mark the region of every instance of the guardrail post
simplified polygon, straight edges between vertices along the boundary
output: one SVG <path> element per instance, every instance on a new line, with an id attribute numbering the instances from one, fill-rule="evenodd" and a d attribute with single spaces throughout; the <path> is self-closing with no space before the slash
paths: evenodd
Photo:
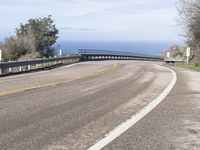
<path id="1" fill-rule="evenodd" d="M 38 69 L 39 68 L 39 64 L 36 64 L 36 69 Z"/>
<path id="2" fill-rule="evenodd" d="M 28 65 L 28 71 L 31 70 L 31 65 Z"/>
<path id="3" fill-rule="evenodd" d="M 9 73 L 11 73 L 12 72 L 12 68 L 9 68 Z"/>
<path id="4" fill-rule="evenodd" d="M 12 73 L 12 68 L 10 66 L 8 69 L 9 73 Z M 11 62 L 10 60 L 9 62 Z"/>
<path id="5" fill-rule="evenodd" d="M 2 62 L 2 50 L 0 50 L 0 62 Z"/>
<path id="6" fill-rule="evenodd" d="M 46 63 L 44 61 L 43 65 L 44 69 L 46 67 Z"/>
<path id="7" fill-rule="evenodd" d="M 19 67 L 19 72 L 22 72 L 22 66 Z"/>
<path id="8" fill-rule="evenodd" d="M 0 69 L 0 75 L 4 74 L 3 73 L 3 69 L 1 67 Z"/>
<path id="9" fill-rule="evenodd" d="M 0 50 L 0 62 L 2 62 L 2 50 Z M 0 75 L 3 74 L 3 71 L 1 67 L 0 70 Z"/>

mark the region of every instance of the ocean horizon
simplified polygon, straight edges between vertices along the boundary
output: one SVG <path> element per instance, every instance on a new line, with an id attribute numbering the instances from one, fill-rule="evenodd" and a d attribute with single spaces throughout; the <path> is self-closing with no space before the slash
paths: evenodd
<path id="1" fill-rule="evenodd" d="M 53 46 L 56 50 L 58 53 L 58 50 L 62 49 L 64 55 L 77 53 L 79 49 L 86 49 L 103 50 L 107 50 L 125 52 L 139 53 L 141 54 L 154 55 L 159 56 L 161 52 L 165 50 L 171 46 L 175 44 L 181 44 L 180 42 L 174 41 L 157 41 L 159 42 L 152 41 L 154 42 L 146 41 L 114 41 L 110 40 L 106 41 L 96 40 L 61 40 L 59 38 L 55 45 Z M 3 42 L 3 40 L 0 41 Z"/>
<path id="2" fill-rule="evenodd" d="M 125 41 L 93 41 L 73 40 L 59 40 L 55 45 L 55 47 L 57 50 L 62 49 L 63 53 L 64 54 L 68 54 L 77 53 L 78 49 L 85 49 L 104 50 L 118 51 L 125 52 L 129 52 L 145 54 L 151 55 L 155 55 L 159 56 L 161 52 L 161 51 L 165 50 L 177 42 L 147 42 Z"/>

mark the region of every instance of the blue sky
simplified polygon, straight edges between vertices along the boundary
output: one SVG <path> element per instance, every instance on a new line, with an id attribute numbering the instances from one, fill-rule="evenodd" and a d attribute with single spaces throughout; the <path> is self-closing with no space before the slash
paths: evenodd
<path id="1" fill-rule="evenodd" d="M 15 28 L 19 26 L 19 23 L 25 23 L 30 18 L 43 17 L 48 15 L 52 15 L 57 27 L 61 31 L 59 35 L 60 39 L 75 40 L 113 40 L 136 41 L 180 41 L 179 32 L 179 26 L 177 26 L 177 21 L 176 0 L 0 0 L 0 12 L 1 16 L 0 27 L 0 39 L 13 34 Z"/>

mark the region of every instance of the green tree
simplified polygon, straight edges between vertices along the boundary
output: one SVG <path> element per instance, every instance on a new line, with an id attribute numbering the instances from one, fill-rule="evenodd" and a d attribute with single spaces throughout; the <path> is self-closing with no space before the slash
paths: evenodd
<path id="1" fill-rule="evenodd" d="M 3 57 L 4 61 L 13 60 L 26 59 L 42 57 L 49 57 L 54 55 L 55 51 L 52 46 L 56 41 L 58 37 L 58 29 L 56 29 L 54 22 L 51 18 L 51 16 L 48 16 L 48 17 L 32 19 L 29 19 L 28 22 L 24 24 L 20 24 L 20 27 L 16 29 L 16 35 L 5 39 L 5 41 L 0 46 L 3 51 Z"/>
<path id="2" fill-rule="evenodd" d="M 29 52 L 34 52 L 38 53 L 40 57 L 48 57 L 53 56 L 55 52 L 53 48 L 52 47 L 53 44 L 55 44 L 58 37 L 58 30 L 55 25 L 53 20 L 52 20 L 51 16 L 48 16 L 48 17 L 32 19 L 29 19 L 27 23 L 25 24 L 20 24 L 20 27 L 16 29 L 17 38 L 19 39 L 23 37 L 26 37 L 31 40 L 25 42 L 28 47 Z"/>
<path id="3" fill-rule="evenodd" d="M 25 55 L 26 53 L 26 49 L 25 49 L 20 45 L 22 45 L 17 38 L 12 36 L 13 37 L 7 38 L 6 38 L 3 45 L 2 44 L 3 54 L 3 59 L 4 61 L 13 60 L 17 60 L 21 55 Z"/>

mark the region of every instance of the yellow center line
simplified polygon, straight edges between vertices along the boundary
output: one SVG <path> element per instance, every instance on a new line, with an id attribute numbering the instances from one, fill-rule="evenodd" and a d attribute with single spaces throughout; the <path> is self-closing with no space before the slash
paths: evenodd
<path id="1" fill-rule="evenodd" d="M 114 70 L 118 68 L 119 67 L 119 63 L 117 64 L 115 64 L 103 70 L 99 71 L 92 72 L 79 77 L 76 77 L 72 79 L 74 80 L 78 80 L 90 77 L 93 77 L 98 76 L 103 74 Z"/>
<path id="2" fill-rule="evenodd" d="M 52 87 L 57 85 L 53 83 L 51 84 L 47 84 L 35 86 L 27 88 L 18 89 L 7 91 L 0 92 L 0 96 L 7 96 L 8 95 L 21 93 L 27 91 L 37 89 L 39 88 Z"/>
<path id="3" fill-rule="evenodd" d="M 9 96 L 7 95 L 17 94 L 32 90 L 38 89 L 40 88 L 53 87 L 57 86 L 59 84 L 66 83 L 64 82 L 59 82 L 55 83 L 45 84 L 38 85 L 31 87 L 19 89 L 10 90 L 8 91 L 4 91 L 0 92 L 0 97 L 3 96 Z M 82 79 L 89 77 L 93 77 L 98 76 L 105 73 L 115 70 L 119 66 L 119 62 L 118 64 L 115 64 L 110 67 L 107 68 L 101 71 L 97 71 L 89 73 L 80 77 L 74 78 L 72 78 L 72 81 L 74 81 Z"/>

